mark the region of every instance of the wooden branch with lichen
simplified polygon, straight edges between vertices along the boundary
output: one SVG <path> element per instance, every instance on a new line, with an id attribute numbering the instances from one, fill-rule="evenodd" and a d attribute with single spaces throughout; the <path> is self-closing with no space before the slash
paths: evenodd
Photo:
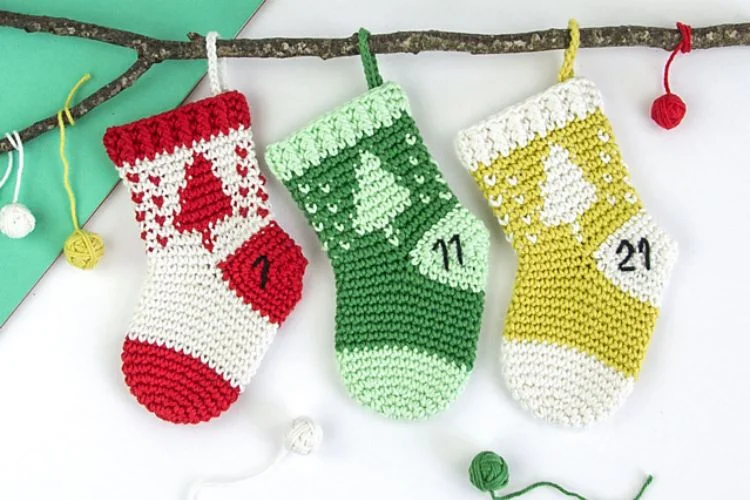
<path id="1" fill-rule="evenodd" d="M 70 112 L 77 119 L 129 88 L 154 65 L 167 60 L 183 60 L 202 59 L 206 57 L 205 40 L 200 34 L 188 33 L 188 41 L 161 40 L 136 33 L 63 18 L 22 14 L 0 10 L 0 27 L 20 29 L 27 32 L 76 37 L 128 48 L 136 52 L 138 58 L 124 73 L 73 107 Z M 408 31 L 371 35 L 370 45 L 373 52 L 381 54 L 406 53 L 415 54 L 427 51 L 465 52 L 472 54 L 509 54 L 564 49 L 569 43 L 568 29 L 548 29 L 518 34 L 478 34 L 438 31 Z M 218 57 L 285 58 L 307 56 L 325 59 L 358 55 L 356 34 L 345 38 L 279 38 L 220 40 L 216 43 Z M 615 26 L 596 28 L 581 28 L 581 48 L 633 47 L 638 46 L 671 50 L 679 43 L 681 34 L 677 29 L 640 26 Z M 692 34 L 692 49 L 704 49 L 750 45 L 750 22 L 694 28 Z M 56 127 L 56 116 L 52 115 L 33 124 L 19 132 L 23 141 L 28 141 Z M 0 153 L 10 151 L 13 147 L 5 138 L 0 143 Z"/>

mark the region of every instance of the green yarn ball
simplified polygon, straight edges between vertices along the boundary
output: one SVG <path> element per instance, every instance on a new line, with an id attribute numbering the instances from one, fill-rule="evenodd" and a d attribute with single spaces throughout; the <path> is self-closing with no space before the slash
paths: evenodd
<path id="1" fill-rule="evenodd" d="M 495 453 L 490 451 L 483 451 L 474 457 L 469 468 L 469 474 L 471 483 L 479 490 L 485 492 L 490 492 L 502 489 L 508 484 L 509 478 L 509 472 L 507 464 L 504 459 Z"/>

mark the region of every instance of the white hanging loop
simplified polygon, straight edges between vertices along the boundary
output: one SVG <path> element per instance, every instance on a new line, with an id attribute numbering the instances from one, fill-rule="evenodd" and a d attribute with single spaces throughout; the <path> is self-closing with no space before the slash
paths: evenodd
<path id="1" fill-rule="evenodd" d="M 18 202 L 23 175 L 24 165 L 24 149 L 22 141 L 17 131 L 14 131 L 12 135 L 7 133 L 5 135 L 10 144 L 14 147 L 18 154 L 18 169 L 16 175 L 16 182 L 13 196 L 12 203 L 4 206 L 0 209 L 0 232 L 10 238 L 17 239 L 22 238 L 29 234 L 35 227 L 35 219 L 33 215 L 26 206 Z M 13 164 L 13 154 L 9 151 L 8 166 L 0 184 L 0 188 L 5 184 L 10 176 Z"/>
<path id="2" fill-rule="evenodd" d="M 210 88 L 213 96 L 217 95 L 224 91 L 223 80 L 221 73 L 222 68 L 219 67 L 219 63 L 216 44 L 218 36 L 218 32 L 212 31 L 206 34 L 206 50 L 208 65 L 208 75 Z"/>
<path id="3" fill-rule="evenodd" d="M 190 489 L 189 500 L 197 500 L 200 491 L 207 487 L 211 487 L 235 485 L 250 479 L 258 477 L 270 471 L 291 453 L 302 455 L 308 455 L 317 449 L 321 443 L 323 436 L 322 429 L 311 419 L 307 417 L 298 417 L 292 421 L 284 437 L 284 442 L 273 459 L 257 468 L 239 476 L 227 476 L 197 481 Z"/>

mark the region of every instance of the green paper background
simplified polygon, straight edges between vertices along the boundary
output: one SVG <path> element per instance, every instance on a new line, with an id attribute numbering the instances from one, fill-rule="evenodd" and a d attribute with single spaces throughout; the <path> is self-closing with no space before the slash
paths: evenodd
<path id="1" fill-rule="evenodd" d="M 61 108 L 69 91 L 83 74 L 91 72 L 92 78 L 78 92 L 75 103 L 89 95 L 124 71 L 135 60 L 136 54 L 130 50 L 93 41 L 42 34 L 28 34 L 20 30 L 0 27 L 0 58 L 3 68 L 0 78 L 0 134 L 23 128 Z M 71 167 L 73 188 L 77 198 L 79 220 L 83 224 L 111 191 L 118 177 L 102 146 L 101 139 L 106 127 L 128 122 L 175 107 L 184 99 L 205 72 L 205 61 L 167 61 L 154 67 L 132 87 L 96 109 L 67 129 L 67 154 Z M 36 217 L 36 229 L 24 239 L 12 240 L 0 234 L 0 326 L 5 321 L 60 253 L 64 242 L 72 230 L 67 200 L 62 183 L 62 166 L 58 157 L 59 132 L 54 130 L 25 144 L 25 171 L 19 201 L 27 206 Z M 96 2 L 89 0 L 3 0 L 1 9 L 32 14 L 64 17 L 132 31 L 164 39 L 186 40 L 186 32 L 193 31 L 200 33 L 215 30 L 225 37 L 235 36 L 261 4 L 262 0 L 131 0 L 125 2 Z M 12 201 L 16 168 L 0 194 L 0 206 Z M 6 154 L 0 157 L 0 178 L 7 164 Z"/>

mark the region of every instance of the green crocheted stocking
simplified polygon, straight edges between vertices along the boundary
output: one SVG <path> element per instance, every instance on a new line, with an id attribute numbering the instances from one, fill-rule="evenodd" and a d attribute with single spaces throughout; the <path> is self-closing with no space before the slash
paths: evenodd
<path id="1" fill-rule="evenodd" d="M 396 83 L 381 84 L 367 74 L 373 89 L 267 149 L 266 159 L 272 172 L 283 182 L 312 225 L 333 264 L 337 288 L 336 351 L 338 365 L 346 387 L 355 400 L 388 417 L 420 420 L 441 411 L 456 397 L 472 369 L 483 308 L 489 237 L 484 225 L 459 204 L 428 153 L 408 109 L 407 97 Z"/>

